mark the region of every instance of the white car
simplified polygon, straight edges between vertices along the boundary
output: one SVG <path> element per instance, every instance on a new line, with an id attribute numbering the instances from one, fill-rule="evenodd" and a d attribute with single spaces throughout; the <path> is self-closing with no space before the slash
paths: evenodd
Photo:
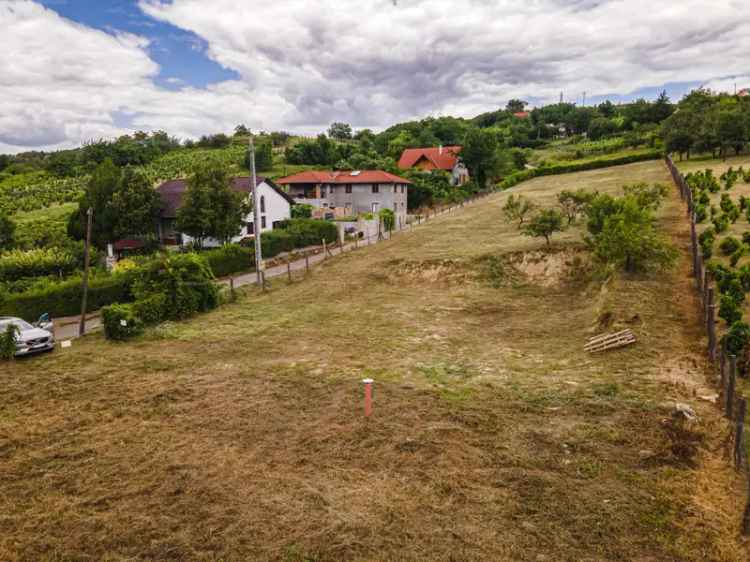
<path id="1" fill-rule="evenodd" d="M 15 356 L 18 357 L 46 351 L 52 351 L 55 346 L 55 340 L 52 331 L 52 322 L 41 320 L 33 325 L 19 318 L 11 317 L 0 317 L 0 333 L 5 332 L 8 325 L 12 324 L 18 327 L 19 331 L 16 337 L 16 351 Z"/>

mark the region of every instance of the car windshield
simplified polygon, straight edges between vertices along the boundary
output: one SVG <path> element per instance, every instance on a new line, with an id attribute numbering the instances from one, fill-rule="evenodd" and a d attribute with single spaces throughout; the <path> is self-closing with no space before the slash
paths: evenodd
<path id="1" fill-rule="evenodd" d="M 9 324 L 14 324 L 22 331 L 29 330 L 33 329 L 33 326 L 21 319 L 0 319 L 0 332 L 4 332 Z"/>

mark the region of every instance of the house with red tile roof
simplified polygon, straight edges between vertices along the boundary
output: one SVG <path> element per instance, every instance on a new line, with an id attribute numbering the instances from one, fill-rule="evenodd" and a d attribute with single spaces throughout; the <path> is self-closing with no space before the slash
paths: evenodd
<path id="1" fill-rule="evenodd" d="M 526 111 L 520 111 L 522 112 L 517 112 L 513 113 L 513 117 L 520 119 L 528 119 L 530 116 L 530 112 Z"/>
<path id="2" fill-rule="evenodd" d="M 163 182 L 157 189 L 161 200 L 161 212 L 158 233 L 160 241 L 166 245 L 186 245 L 193 241 L 190 237 L 177 231 L 175 225 L 178 210 L 183 204 L 188 187 L 185 178 Z M 290 218 L 291 210 L 294 200 L 285 192 L 268 179 L 261 177 L 256 177 L 256 185 L 258 192 L 258 203 L 260 210 L 261 232 L 272 230 L 279 222 Z M 254 216 L 252 210 L 244 219 L 240 233 L 232 241 L 237 242 L 254 235 Z M 234 177 L 230 186 L 232 190 L 245 194 L 249 198 L 252 193 L 250 177 Z M 221 245 L 218 240 L 203 240 L 203 246 L 209 247 Z"/>
<path id="3" fill-rule="evenodd" d="M 468 171 L 460 159 L 461 146 L 438 146 L 440 147 L 413 148 L 404 150 L 398 163 L 399 169 L 417 169 L 422 171 L 443 170 L 451 173 L 452 185 L 463 185 L 469 181 L 469 175 Z"/>
<path id="4" fill-rule="evenodd" d="M 363 213 L 377 213 L 383 209 L 390 209 L 395 213 L 397 229 L 406 224 L 408 187 L 412 184 L 409 180 L 381 170 L 363 170 L 359 171 L 305 171 L 277 180 L 278 184 L 285 187 L 296 203 L 312 205 L 316 210 L 316 215 L 326 217 L 358 216 Z"/>
<path id="5" fill-rule="evenodd" d="M 740 97 L 745 97 L 750 96 L 750 88 L 745 88 L 738 91 L 737 94 Z"/>

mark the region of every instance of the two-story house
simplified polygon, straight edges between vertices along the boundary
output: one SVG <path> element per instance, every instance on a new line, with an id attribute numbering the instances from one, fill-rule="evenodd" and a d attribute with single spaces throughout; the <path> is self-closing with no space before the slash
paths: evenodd
<path id="1" fill-rule="evenodd" d="M 469 181 L 469 172 L 461 160 L 459 155 L 462 149 L 462 146 L 438 146 L 440 147 L 418 148 L 413 148 L 404 150 L 398 163 L 398 167 L 403 170 L 408 169 L 416 169 L 424 171 L 439 170 L 448 171 L 451 175 L 451 184 L 455 186 L 463 185 Z"/>
<path id="2" fill-rule="evenodd" d="M 178 232 L 174 227 L 178 209 L 182 206 L 188 186 L 185 179 L 166 181 L 157 188 L 161 201 L 161 213 L 158 232 L 159 238 L 164 245 L 186 245 L 192 242 L 192 238 L 187 235 Z M 268 179 L 257 177 L 258 202 L 261 226 L 261 232 L 273 229 L 279 222 L 291 218 L 291 207 L 294 203 L 293 199 Z M 241 231 L 231 242 L 237 242 L 254 234 L 254 216 L 252 210 L 244 219 Z M 236 191 L 251 197 L 251 177 L 236 177 L 232 179 L 231 188 Z M 220 241 L 209 239 L 203 241 L 203 245 L 207 247 L 218 246 Z"/>
<path id="3" fill-rule="evenodd" d="M 363 170 L 361 171 L 306 171 L 277 180 L 280 185 L 286 187 L 288 193 L 296 203 L 305 203 L 323 211 L 323 215 L 329 214 L 335 216 L 356 216 L 362 213 L 377 213 L 382 209 L 391 209 L 396 214 L 396 224 L 398 228 L 406 224 L 408 187 L 412 182 L 398 176 L 379 170 Z"/>

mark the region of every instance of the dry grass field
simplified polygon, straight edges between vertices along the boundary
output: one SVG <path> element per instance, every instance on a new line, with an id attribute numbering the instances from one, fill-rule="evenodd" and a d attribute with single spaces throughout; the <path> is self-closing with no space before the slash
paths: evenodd
<path id="1" fill-rule="evenodd" d="M 0 387 L 0 560 L 92 560 L 468 561 L 747 561 L 737 528 L 744 497 L 741 478 L 730 469 L 724 446 L 728 429 L 714 405 L 698 397 L 714 393 L 706 374 L 696 302 L 688 274 L 688 235 L 682 206 L 674 189 L 661 213 L 661 225 L 683 252 L 678 268 L 668 274 L 601 279 L 593 273 L 580 242 L 580 226 L 554 237 L 551 251 L 501 220 L 506 192 L 437 219 L 387 242 L 331 259 L 302 281 L 276 281 L 266 294 L 250 289 L 235 302 L 187 322 L 162 325 L 134 342 L 117 345 L 91 335 L 51 355 L 1 366 Z M 663 163 L 651 162 L 597 171 L 535 179 L 511 190 L 553 206 L 557 190 L 582 187 L 617 193 L 626 182 L 669 182 Z M 628 326 L 640 339 L 635 346 L 591 357 L 581 350 L 588 335 Z M 699 414 L 699 422 L 685 429 L 670 418 L 675 401 L 689 403 Z M 363 419 L 361 378 L 375 378 L 374 417 Z"/>

